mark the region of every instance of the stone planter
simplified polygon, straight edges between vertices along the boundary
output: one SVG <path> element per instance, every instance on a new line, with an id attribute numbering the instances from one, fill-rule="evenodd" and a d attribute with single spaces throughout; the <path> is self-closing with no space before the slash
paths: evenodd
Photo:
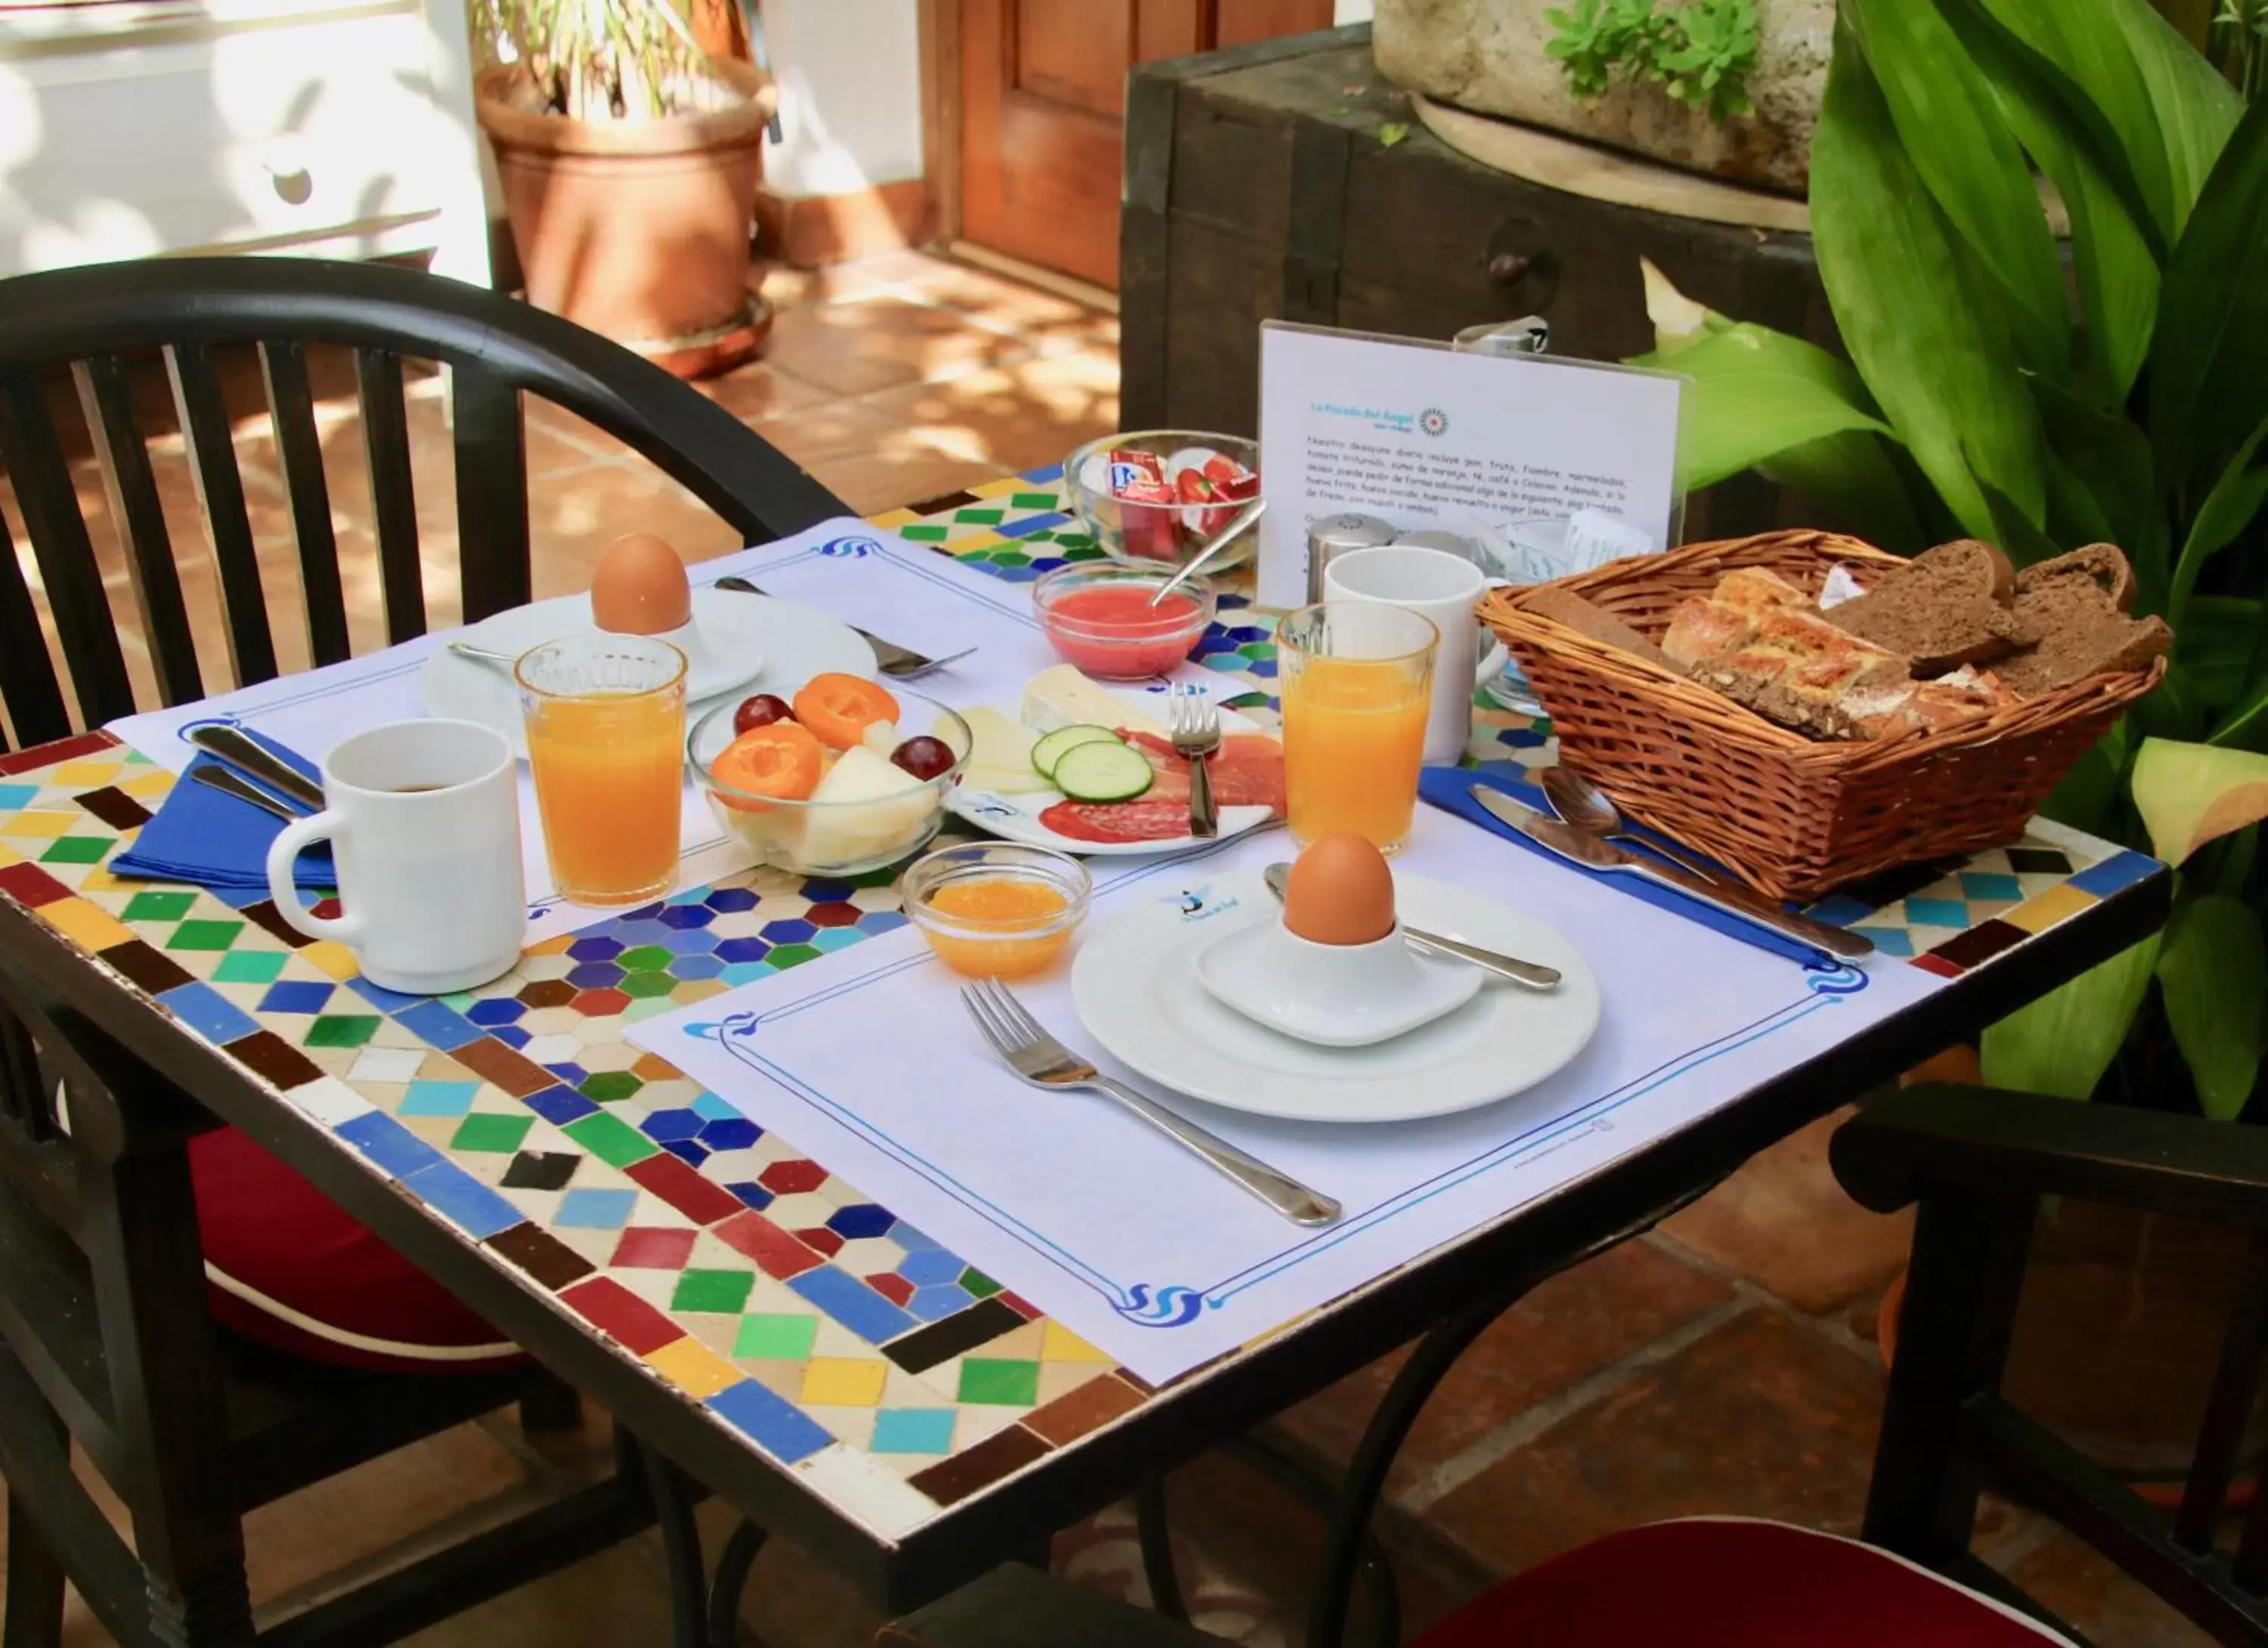
<path id="1" fill-rule="evenodd" d="M 1748 81 L 1755 112 L 1719 125 L 1649 84 L 1616 84 L 1597 100 L 1580 101 L 1567 91 L 1560 63 L 1545 51 L 1557 31 L 1543 15 L 1573 0 L 1376 0 L 1373 48 L 1381 72 L 1400 86 L 1469 111 L 1539 126 L 1730 181 L 1800 196 L 1808 188 L 1809 151 L 1831 53 L 1835 0 L 1759 0 L 1762 26 L 1758 61 Z"/>
<path id="2" fill-rule="evenodd" d="M 681 376 L 696 378 L 728 369 L 754 356 L 769 329 L 769 312 L 749 291 L 750 248 L 762 129 L 777 106 L 777 92 L 769 75 L 746 63 L 718 58 L 711 67 L 738 99 L 711 112 L 640 121 L 584 121 L 533 108 L 524 77 L 512 67 L 487 68 L 475 78 L 476 113 L 497 162 L 528 300 L 629 346 Z"/>

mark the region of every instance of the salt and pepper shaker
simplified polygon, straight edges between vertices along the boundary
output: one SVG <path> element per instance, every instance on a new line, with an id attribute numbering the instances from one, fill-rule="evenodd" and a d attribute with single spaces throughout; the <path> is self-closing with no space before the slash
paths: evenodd
<path id="1" fill-rule="evenodd" d="M 1396 542 L 1396 530 L 1377 517 L 1349 511 L 1323 516 L 1307 527 L 1307 601 L 1311 605 L 1325 600 L 1324 576 L 1330 561 L 1336 555 L 1359 548 L 1381 547 Z"/>
<path id="2" fill-rule="evenodd" d="M 1481 564 L 1481 556 L 1476 544 L 1466 536 L 1446 529 L 1430 528 L 1401 533 L 1393 541 L 1395 545 L 1424 548 L 1443 552 L 1476 565 Z"/>

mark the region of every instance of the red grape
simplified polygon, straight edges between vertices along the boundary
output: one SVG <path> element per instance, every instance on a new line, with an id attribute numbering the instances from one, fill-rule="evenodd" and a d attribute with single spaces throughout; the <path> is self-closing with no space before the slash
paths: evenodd
<path id="1" fill-rule="evenodd" d="M 735 734 L 745 733 L 759 727 L 791 718 L 791 705 L 779 697 L 767 693 L 747 697 L 736 709 L 733 718 Z"/>
<path id="2" fill-rule="evenodd" d="M 899 745 L 890 757 L 892 762 L 920 780 L 933 779 L 950 771 L 958 759 L 948 746 L 936 738 L 924 735 L 910 739 Z"/>

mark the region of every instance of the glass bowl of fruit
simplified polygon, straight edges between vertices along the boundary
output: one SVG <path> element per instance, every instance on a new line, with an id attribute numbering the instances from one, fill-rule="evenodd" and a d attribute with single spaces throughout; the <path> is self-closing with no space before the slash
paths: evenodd
<path id="1" fill-rule="evenodd" d="M 843 673 L 815 675 L 788 698 L 765 693 L 719 704 L 699 719 L 688 737 L 688 758 L 715 817 L 762 862 L 805 875 L 842 877 L 896 863 L 924 846 L 941 827 L 946 793 L 959 781 L 974 741 L 966 720 L 941 702 Z"/>
<path id="2" fill-rule="evenodd" d="M 1064 483 L 1068 501 L 1084 526 L 1114 560 L 1152 567 L 1182 565 L 1259 492 L 1257 443 L 1231 435 L 1189 430 L 1147 430 L 1108 436 L 1078 448 L 1064 462 Z M 1248 528 L 1207 565 L 1215 571 L 1237 565 L 1252 555 L 1257 534 Z"/>
<path id="3" fill-rule="evenodd" d="M 1048 849 L 990 841 L 945 847 L 930 851 L 908 868 L 900 882 L 903 910 L 947 967 L 966 976 L 1020 979 L 1048 970 L 1060 959 L 1087 909 L 1092 890 L 1091 874 L 1078 859 Z"/>

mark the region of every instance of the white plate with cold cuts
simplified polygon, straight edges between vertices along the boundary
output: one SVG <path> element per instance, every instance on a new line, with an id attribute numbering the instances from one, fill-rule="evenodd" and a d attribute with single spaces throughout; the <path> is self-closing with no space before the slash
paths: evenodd
<path id="1" fill-rule="evenodd" d="M 1155 855 L 1204 844 L 1189 832 L 1188 762 L 1171 753 L 1166 693 L 1097 682 L 1061 664 L 1029 681 L 1020 704 L 964 709 L 976 742 L 968 765 L 946 802 L 950 811 L 976 826 L 1011 841 L 1077 856 Z M 1218 836 L 1223 840 L 1254 829 L 1280 815 L 1285 802 L 1281 740 L 1244 716 L 1225 710 L 1219 715 L 1224 741 L 1210 764 L 1218 803 Z M 1075 736 L 1123 747 L 1104 768 L 1111 776 L 1083 798 L 1065 792 L 1082 786 L 1042 771 L 1036 762 L 1054 761 L 1058 742 Z M 1133 774 L 1133 786 L 1116 780 L 1117 770 Z"/>
<path id="2" fill-rule="evenodd" d="M 1492 980 L 1463 1006 L 1393 1039 L 1357 1048 L 1321 1047 L 1272 1031 L 1219 1003 L 1197 982 L 1195 954 L 1231 931 L 1281 916 L 1257 869 L 1208 879 L 1196 865 L 1182 880 L 1157 877 L 1158 890 L 1089 936 L 1075 958 L 1071 981 L 1074 1005 L 1083 1026 L 1115 1058 L 1160 1085 L 1227 1108 L 1298 1121 L 1363 1122 L 1414 1120 L 1478 1107 L 1527 1090 L 1558 1071 L 1589 1043 L 1601 1017 L 1598 982 L 1580 951 L 1557 931 L 1476 890 L 1395 872 L 1397 911 L 1414 925 L 1560 969 L 1564 979 L 1553 991 L 1535 992 Z"/>
<path id="3" fill-rule="evenodd" d="M 786 697 L 814 674 L 837 671 L 872 679 L 877 672 L 873 649 L 850 629 L 821 612 L 771 598 L 700 587 L 691 590 L 692 625 L 697 635 L 688 651 L 688 706 L 736 694 L 774 692 Z M 445 640 L 430 653 L 417 678 L 421 704 L 430 716 L 476 721 L 503 733 L 523 760 L 526 754 L 519 691 L 507 668 L 450 653 Z M 558 637 L 596 630 L 588 594 L 578 594 L 507 610 L 460 631 L 454 637 L 510 657 Z"/>

